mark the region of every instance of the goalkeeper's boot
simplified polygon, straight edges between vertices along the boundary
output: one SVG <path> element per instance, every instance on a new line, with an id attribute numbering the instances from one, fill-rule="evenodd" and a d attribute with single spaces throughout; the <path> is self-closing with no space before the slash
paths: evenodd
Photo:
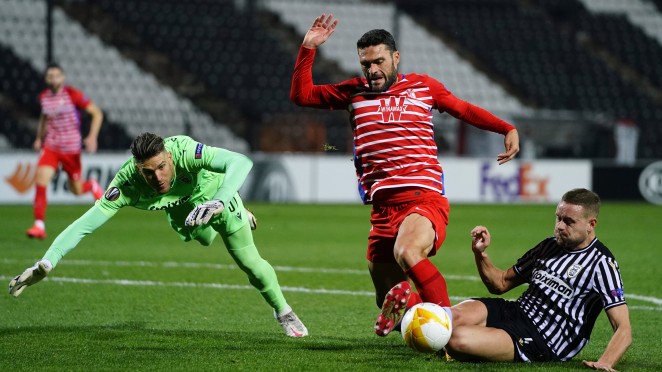
<path id="1" fill-rule="evenodd" d="M 46 233 L 45 229 L 40 227 L 35 224 L 35 225 L 26 231 L 26 235 L 30 238 L 35 238 L 40 239 L 42 240 L 46 238 Z"/>
<path id="2" fill-rule="evenodd" d="M 276 316 L 276 319 L 283 329 L 286 335 L 290 337 L 303 337 L 308 335 L 308 330 L 298 317 L 293 310 L 281 316 Z"/>
<path id="3" fill-rule="evenodd" d="M 395 285 L 386 295 L 379 315 L 374 326 L 375 332 L 378 336 L 387 336 L 400 322 L 405 312 L 408 301 L 411 294 L 411 285 L 406 280 Z"/>

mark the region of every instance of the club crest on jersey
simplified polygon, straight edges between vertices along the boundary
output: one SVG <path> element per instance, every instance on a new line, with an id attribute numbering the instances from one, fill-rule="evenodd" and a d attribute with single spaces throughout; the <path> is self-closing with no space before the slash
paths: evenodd
<path id="1" fill-rule="evenodd" d="M 567 271 L 566 275 L 568 276 L 566 277 L 572 278 L 578 275 L 578 274 L 581 270 L 583 268 L 581 265 L 577 264 L 573 264 Z"/>
<path id="2" fill-rule="evenodd" d="M 378 111 L 382 113 L 383 121 L 384 122 L 400 121 L 401 113 L 406 111 L 408 105 L 405 105 L 405 101 L 406 97 L 396 97 L 392 96 L 387 98 L 380 98 L 380 106 Z"/>
<path id="3" fill-rule="evenodd" d="M 405 94 L 408 98 L 413 99 L 417 99 L 415 92 L 413 89 L 407 89 L 405 92 Z"/>

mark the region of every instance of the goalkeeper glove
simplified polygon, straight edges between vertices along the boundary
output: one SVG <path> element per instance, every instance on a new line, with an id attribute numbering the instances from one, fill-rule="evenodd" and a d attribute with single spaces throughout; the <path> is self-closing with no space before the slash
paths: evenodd
<path id="1" fill-rule="evenodd" d="M 198 205 L 190 212 L 185 221 L 185 226 L 193 226 L 207 224 L 213 216 L 220 214 L 224 208 L 224 204 L 219 200 L 211 200 Z"/>
<path id="2" fill-rule="evenodd" d="M 53 267 L 50 261 L 43 259 L 24 271 L 22 274 L 17 276 L 9 282 L 9 292 L 11 296 L 18 297 L 26 287 L 33 285 L 45 278 L 52 269 Z"/>
<path id="3" fill-rule="evenodd" d="M 257 220 L 255 216 L 251 211 L 246 208 L 245 210 L 246 210 L 249 223 L 251 230 L 256 230 L 257 228 Z"/>

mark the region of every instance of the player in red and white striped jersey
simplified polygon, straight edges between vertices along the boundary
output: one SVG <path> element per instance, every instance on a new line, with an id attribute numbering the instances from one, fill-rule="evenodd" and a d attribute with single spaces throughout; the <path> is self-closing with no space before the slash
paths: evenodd
<path id="1" fill-rule="evenodd" d="M 91 192 L 97 200 L 103 195 L 103 190 L 95 179 L 81 181 L 81 151 L 83 143 L 86 151 L 91 153 L 96 152 L 98 135 L 103 119 L 103 112 L 80 91 L 64 84 L 65 78 L 64 71 L 59 65 L 52 63 L 47 66 L 45 80 L 47 87 L 39 96 L 41 111 L 37 133 L 33 148 L 40 151 L 36 177 L 36 191 L 33 209 L 35 221 L 33 226 L 25 232 L 28 237 L 46 239 L 45 224 L 45 215 L 47 204 L 46 190 L 60 164 L 68 176 L 69 188 L 74 195 L 80 195 Z M 82 139 L 80 114 L 78 110 L 83 110 L 91 115 L 90 133 Z"/>
<path id="2" fill-rule="evenodd" d="M 501 164 L 513 159 L 519 150 L 519 140 L 516 128 L 481 108 L 455 97 L 440 82 L 426 75 L 398 73 L 397 66 L 401 58 L 392 35 L 384 30 L 372 30 L 363 35 L 357 42 L 357 51 L 364 78 L 354 78 L 335 84 L 313 85 L 312 69 L 316 48 L 323 44 L 334 31 L 338 21 L 323 14 L 317 17 L 305 36 L 296 61 L 290 96 L 297 105 L 326 109 L 349 110 L 354 137 L 354 156 L 359 184 L 359 191 L 364 202 L 373 205 L 367 257 L 371 276 L 375 287 L 377 304 L 383 308 L 375 325 L 375 332 L 381 336 L 388 334 L 400 321 L 405 308 L 422 301 L 436 303 L 449 308 L 450 303 L 444 278 L 427 257 L 434 255 L 444 241 L 450 208 L 444 193 L 443 170 L 438 161 L 432 121 L 432 109 L 445 112 L 474 126 L 505 135 L 505 151 L 497 156 L 497 161 Z M 414 283 L 417 293 L 411 291 L 408 278 Z"/>

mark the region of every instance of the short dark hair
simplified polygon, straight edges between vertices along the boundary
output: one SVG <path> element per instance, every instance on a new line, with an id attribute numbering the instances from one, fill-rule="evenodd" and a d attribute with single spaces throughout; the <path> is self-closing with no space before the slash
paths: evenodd
<path id="1" fill-rule="evenodd" d="M 49 62 L 47 65 L 45 70 L 44 71 L 44 76 L 48 70 L 53 68 L 57 68 L 58 69 L 64 73 L 64 69 L 61 66 L 61 65 L 56 62 Z"/>
<path id="2" fill-rule="evenodd" d="M 385 45 L 387 49 L 393 52 L 397 51 L 396 43 L 394 38 L 392 34 L 385 30 L 381 29 L 374 29 L 365 33 L 357 42 L 357 49 L 364 49 L 371 46 L 375 46 L 383 44 Z"/>
<path id="3" fill-rule="evenodd" d="M 578 205 L 583 207 L 587 216 L 597 217 L 599 213 L 601 202 L 600 198 L 595 192 L 582 188 L 577 188 L 569 191 L 565 193 L 562 197 L 562 201 L 571 204 Z"/>
<path id="4" fill-rule="evenodd" d="M 145 132 L 136 137 L 132 142 L 130 146 L 130 150 L 136 162 L 143 162 L 165 151 L 164 141 L 161 137 L 149 132 Z"/>

